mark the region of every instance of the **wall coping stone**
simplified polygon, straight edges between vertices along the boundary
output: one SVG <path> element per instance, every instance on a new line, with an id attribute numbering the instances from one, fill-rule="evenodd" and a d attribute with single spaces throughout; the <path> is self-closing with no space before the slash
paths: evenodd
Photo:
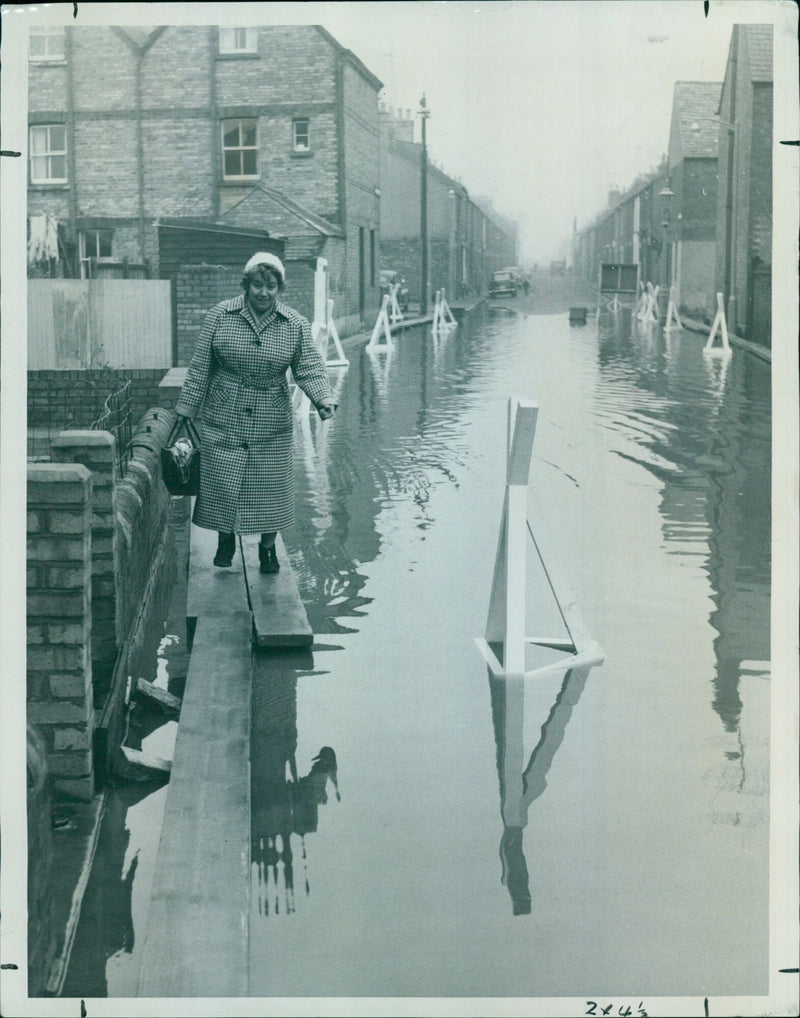
<path id="1" fill-rule="evenodd" d="M 63 430 L 51 443 L 51 447 L 62 448 L 70 448 L 78 446 L 104 446 L 113 448 L 116 440 L 111 432 L 85 429 L 87 430 Z"/>
<path id="2" fill-rule="evenodd" d="M 27 481 L 32 482 L 42 481 L 46 482 L 61 481 L 74 483 L 91 481 L 92 472 L 82 464 L 40 463 L 29 463 L 27 467 Z"/>

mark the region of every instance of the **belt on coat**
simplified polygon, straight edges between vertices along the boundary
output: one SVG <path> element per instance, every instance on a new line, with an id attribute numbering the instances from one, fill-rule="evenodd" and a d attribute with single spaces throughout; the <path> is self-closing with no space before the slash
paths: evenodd
<path id="1" fill-rule="evenodd" d="M 245 372 L 239 373 L 229 371 L 222 369 L 218 369 L 216 376 L 221 379 L 246 386 L 259 391 L 268 391 L 281 388 L 285 380 L 285 376 L 281 376 L 273 382 L 265 384 L 259 380 L 257 376 Z"/>

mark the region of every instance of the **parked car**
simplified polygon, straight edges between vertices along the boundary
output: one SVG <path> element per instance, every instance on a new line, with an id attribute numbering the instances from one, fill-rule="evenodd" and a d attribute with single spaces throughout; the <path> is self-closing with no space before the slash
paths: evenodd
<path id="1" fill-rule="evenodd" d="M 409 304 L 409 290 L 404 280 L 397 271 L 391 270 L 380 270 L 380 285 L 381 297 L 389 294 L 390 285 L 398 283 L 400 284 L 397 294 L 397 299 L 400 310 L 404 313 L 408 312 Z"/>
<path id="2" fill-rule="evenodd" d="M 550 264 L 550 273 L 555 274 L 564 275 L 566 272 L 566 260 L 553 260 Z"/>
<path id="3" fill-rule="evenodd" d="M 494 272 L 489 287 L 489 297 L 496 297 L 504 295 L 516 296 L 518 287 L 515 273 L 509 269 L 505 269 Z"/>

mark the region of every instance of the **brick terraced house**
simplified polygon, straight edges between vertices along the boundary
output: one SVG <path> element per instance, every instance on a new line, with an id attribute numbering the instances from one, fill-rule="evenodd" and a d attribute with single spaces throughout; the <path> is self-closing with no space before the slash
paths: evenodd
<path id="1" fill-rule="evenodd" d="M 287 299 L 310 317 L 313 304 L 313 273 L 318 256 L 328 261 L 330 290 L 340 331 L 352 331 L 370 319 L 379 296 L 379 137 L 377 96 L 382 82 L 321 26 L 199 27 L 76 27 L 31 28 L 29 55 L 29 172 L 28 205 L 34 252 L 31 274 L 79 277 L 102 275 L 172 278 L 174 299 L 188 266 L 225 265 L 219 287 L 210 287 L 207 305 L 229 294 L 230 275 L 250 252 L 266 247 L 287 260 Z M 179 301 L 173 339 L 176 355 L 185 363 L 187 343 L 178 339 Z"/>

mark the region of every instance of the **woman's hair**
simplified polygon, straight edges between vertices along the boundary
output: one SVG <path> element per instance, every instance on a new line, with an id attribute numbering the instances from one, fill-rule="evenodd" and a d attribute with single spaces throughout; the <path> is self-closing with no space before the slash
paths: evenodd
<path id="1" fill-rule="evenodd" d="M 284 289 L 284 280 L 280 273 L 273 267 L 265 263 L 261 263 L 244 272 L 241 282 L 242 289 L 246 292 L 249 282 L 255 279 L 263 280 L 270 278 L 277 282 L 279 292 Z"/>

